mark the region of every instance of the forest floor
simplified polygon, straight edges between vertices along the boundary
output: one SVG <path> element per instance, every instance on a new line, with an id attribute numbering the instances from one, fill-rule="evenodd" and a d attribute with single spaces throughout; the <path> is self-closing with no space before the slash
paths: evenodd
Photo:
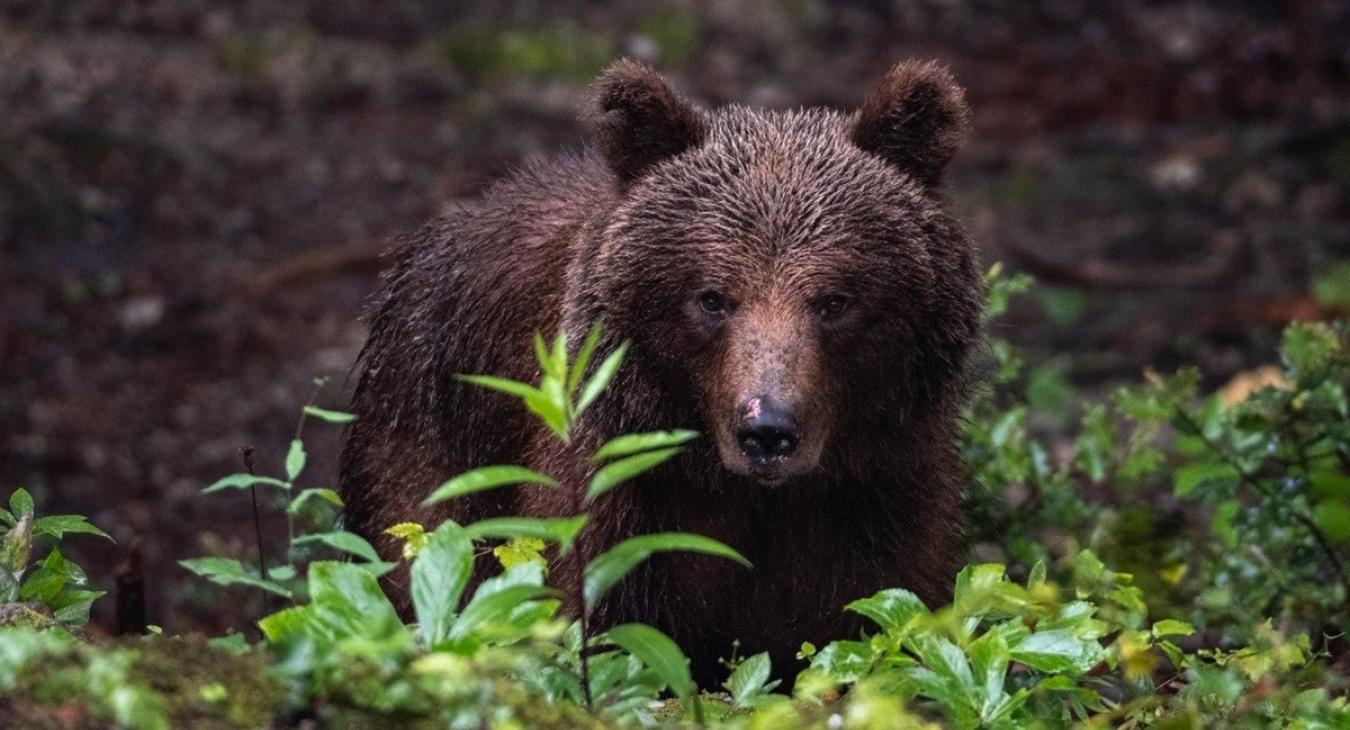
<path id="1" fill-rule="evenodd" d="M 256 445 L 260 471 L 277 472 L 312 376 L 335 376 L 319 403 L 341 409 L 348 375 L 365 334 L 359 318 L 392 235 L 431 217 L 528 157 L 583 143 L 578 117 L 587 78 L 618 53 L 651 60 L 698 99 L 773 107 L 856 105 L 891 61 L 908 57 L 939 57 L 967 84 L 976 114 L 971 143 L 949 178 L 952 203 L 991 263 L 1000 260 L 1045 282 L 999 333 L 1042 357 L 1049 381 L 1092 388 L 1193 362 L 1213 386 L 1270 359 L 1284 320 L 1333 314 L 1310 295 L 1310 282 L 1350 252 L 1350 10 L 1343 2 L 1305 3 L 1283 14 L 1242 6 L 1221 12 L 1196 1 L 1172 4 L 1043 2 L 993 14 L 962 2 L 922 4 L 900 13 L 885 3 L 667 3 L 640 12 L 614 3 L 561 3 L 551 10 L 507 11 L 476 2 L 454 11 L 369 1 L 127 3 L 75 0 L 66 3 L 16 2 L 0 8 L 0 393 L 0 491 L 24 485 L 37 496 L 41 513 L 83 512 L 127 547 L 139 535 L 154 621 L 174 631 L 239 627 L 258 611 L 246 601 L 225 608 L 194 587 L 174 561 L 207 552 L 246 554 L 253 539 L 246 495 L 201 497 L 204 484 L 240 468 L 239 447 Z M 309 433 L 309 485 L 332 484 L 339 432 L 315 426 Z M 71 549 L 93 576 L 109 576 L 124 550 L 75 541 Z M 95 627 L 109 628 L 110 601 L 96 609 Z"/>

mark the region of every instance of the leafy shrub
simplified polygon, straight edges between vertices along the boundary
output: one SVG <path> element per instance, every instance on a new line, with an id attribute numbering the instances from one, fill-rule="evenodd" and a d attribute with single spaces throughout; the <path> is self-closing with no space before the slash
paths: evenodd
<path id="1" fill-rule="evenodd" d="M 744 561 L 724 544 L 689 534 L 646 535 L 623 541 L 585 563 L 573 546 L 590 499 L 677 455 L 691 431 L 622 435 L 593 455 L 601 466 L 587 485 L 569 484 L 515 465 L 491 465 L 457 476 L 428 494 L 431 503 L 508 485 L 571 490 L 576 513 L 560 519 L 498 518 L 467 525 L 393 525 L 410 566 L 415 624 L 403 624 L 376 579 L 392 567 L 359 537 L 333 528 L 339 500 L 326 490 L 296 488 L 306 460 L 299 428 L 281 476 L 229 475 L 206 490 L 271 488 L 284 497 L 290 525 L 287 559 L 255 571 L 232 558 L 200 558 L 183 564 L 213 581 L 263 591 L 293 603 L 259 621 L 274 671 L 292 688 L 289 704 L 322 721 L 348 712 L 433 726 L 573 727 L 694 722 L 735 728 L 1028 727 L 1345 727 L 1349 716 L 1344 675 L 1350 545 L 1350 329 L 1344 324 L 1295 324 L 1286 330 L 1279 368 L 1259 372 L 1255 386 L 1200 395 L 1195 371 L 1155 375 L 1096 399 L 1075 396 L 1058 367 L 1030 367 L 1008 342 L 990 340 L 991 379 L 970 406 L 959 446 L 972 474 L 968 505 L 972 541 L 981 559 L 959 573 L 952 605 L 932 608 L 896 587 L 841 607 L 870 619 L 872 630 L 818 647 L 803 645 L 791 696 L 776 690 L 791 668 L 771 666 L 766 653 L 731 660 L 722 693 L 693 687 L 684 656 L 670 638 L 639 623 L 594 633 L 586 620 L 609 586 L 657 550 L 695 550 Z M 596 328 L 573 356 L 564 338 L 534 342 L 542 376 L 538 386 L 481 375 L 465 380 L 513 395 L 561 441 L 622 364 L 622 348 L 588 372 L 598 337 Z M 39 632 L 8 629 L 20 651 L 0 649 L 0 702 L 22 671 L 47 654 L 70 655 Z M 578 596 L 561 596 L 546 585 L 545 549 L 586 575 Z M 1032 282 L 995 270 L 989 276 L 991 322 Z M 490 550 L 503 569 L 466 596 L 475 554 Z M 313 408 L 306 415 L 340 423 L 351 416 Z M 571 619 L 559 613 L 564 597 L 582 609 Z M 247 654 L 259 651 L 236 636 L 229 643 Z M 107 707 L 101 716 L 133 724 Z M 347 562 L 318 559 L 336 550 Z"/>
<path id="2" fill-rule="evenodd" d="M 91 604 L 106 592 L 91 589 L 83 569 L 63 556 L 57 545 L 53 545 L 42 560 L 33 561 L 36 544 L 44 537 L 57 544 L 67 534 L 90 534 L 112 540 L 108 535 L 79 515 L 56 515 L 36 517 L 33 498 L 25 489 L 18 489 L 11 494 L 8 501 L 9 509 L 0 508 L 0 526 L 7 530 L 0 544 L 0 604 L 22 601 L 31 602 L 42 607 L 61 623 L 79 625 L 87 623 Z"/>

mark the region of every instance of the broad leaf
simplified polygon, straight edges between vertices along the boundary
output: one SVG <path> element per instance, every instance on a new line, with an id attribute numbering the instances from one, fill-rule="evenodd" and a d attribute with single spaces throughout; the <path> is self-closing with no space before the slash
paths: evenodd
<path id="1" fill-rule="evenodd" d="M 1010 658 L 1009 648 L 1001 633 L 994 631 L 989 631 L 971 644 L 968 650 L 973 676 L 977 687 L 978 707 L 981 718 L 988 723 L 992 717 L 1002 714 L 1004 704 L 1012 699 L 1004 689 Z"/>
<path id="2" fill-rule="evenodd" d="M 469 494 L 495 488 L 520 484 L 538 484 L 546 486 L 555 486 L 559 483 L 551 477 L 519 466 L 509 465 L 502 465 L 478 468 L 460 475 L 446 482 L 436 489 L 422 504 L 431 505 Z"/>
<path id="3" fill-rule="evenodd" d="M 776 683 L 772 685 L 769 682 L 771 671 L 771 661 L 768 652 L 763 652 L 744 659 L 734 670 L 724 685 L 731 695 L 734 704 L 739 707 L 747 707 L 753 698 L 770 690 Z"/>
<path id="4" fill-rule="evenodd" d="M 450 629 L 449 640 L 453 650 L 463 653 L 472 653 L 485 640 L 500 640 L 507 637 L 514 638 L 521 635 L 528 624 L 522 622 L 522 617 L 528 621 L 538 620 L 540 614 L 537 610 L 539 603 L 547 604 L 548 616 L 556 609 L 557 601 L 541 602 L 533 600 L 555 594 L 543 584 L 544 570 L 541 565 L 531 562 L 515 566 L 481 584 Z"/>
<path id="5" fill-rule="evenodd" d="M 834 682 L 845 684 L 856 682 L 870 670 L 874 657 L 870 642 L 842 640 L 831 642 L 811 657 L 811 668 L 825 674 Z"/>
<path id="6" fill-rule="evenodd" d="M 636 566 L 657 552 L 680 551 L 697 552 L 731 559 L 747 567 L 751 567 L 750 563 L 739 553 L 725 544 L 704 536 L 688 533 L 657 533 L 627 539 L 593 559 L 586 567 L 583 593 L 587 611 L 593 609 L 603 595 Z"/>
<path id="7" fill-rule="evenodd" d="M 309 568 L 308 585 L 312 600 L 310 606 L 316 619 L 338 638 L 353 637 L 369 638 L 383 636 L 403 629 L 393 606 L 382 592 L 375 577 L 357 565 L 327 561 L 311 563 Z"/>
<path id="8" fill-rule="evenodd" d="M 637 657 L 665 683 L 677 697 L 684 698 L 692 695 L 694 688 L 687 659 L 673 640 L 658 630 L 644 624 L 624 624 L 611 628 L 606 634 L 607 639 Z"/>
<path id="9" fill-rule="evenodd" d="M 312 629 L 313 616 L 309 606 L 293 606 L 265 617 L 256 623 L 270 644 L 279 644 L 309 634 Z"/>
<path id="10" fill-rule="evenodd" d="M 1039 631 L 1029 635 L 1010 647 L 1011 658 L 1034 669 L 1049 673 L 1086 673 L 1103 659 L 1103 650 L 1095 638 L 1078 638 L 1071 632 L 1060 628 L 1047 631 Z"/>
<path id="11" fill-rule="evenodd" d="M 1224 463 L 1200 462 L 1179 467 L 1174 474 L 1174 491 L 1177 496 L 1186 496 L 1202 486 L 1226 491 L 1235 486 L 1239 478 L 1239 473 L 1235 467 Z"/>
<path id="12" fill-rule="evenodd" d="M 857 600 L 847 605 L 846 609 L 868 617 L 886 631 L 897 631 L 905 627 L 908 622 L 916 616 L 929 613 L 927 607 L 914 593 L 903 589 L 886 589 L 868 598 Z"/>
<path id="13" fill-rule="evenodd" d="M 84 516 L 76 515 L 54 515 L 36 519 L 33 523 L 33 534 L 48 535 L 60 540 L 65 534 L 90 534 L 113 540 L 110 536 L 97 527 L 89 523 Z"/>
<path id="14" fill-rule="evenodd" d="M 306 452 L 302 441 L 299 438 L 292 440 L 286 459 L 285 465 L 288 481 L 293 483 L 303 470 L 306 464 L 307 458 Z"/>
<path id="15" fill-rule="evenodd" d="M 429 535 L 425 544 L 417 554 L 411 569 L 411 593 L 420 633 L 426 646 L 433 646 L 448 637 L 462 593 L 472 573 L 473 565 L 473 546 L 465 532 L 452 522 L 446 522 Z"/>
<path id="16" fill-rule="evenodd" d="M 10 512 L 16 521 L 20 519 L 26 514 L 33 514 L 35 510 L 33 498 L 26 489 L 19 488 L 12 493 L 9 500 Z"/>

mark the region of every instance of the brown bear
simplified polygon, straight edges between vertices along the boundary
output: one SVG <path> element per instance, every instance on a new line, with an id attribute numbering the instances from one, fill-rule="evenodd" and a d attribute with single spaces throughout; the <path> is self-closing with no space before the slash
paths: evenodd
<path id="1" fill-rule="evenodd" d="M 579 488 L 594 470 L 589 454 L 618 434 L 680 428 L 703 433 L 683 454 L 597 500 L 578 546 L 589 557 L 628 536 L 663 531 L 696 532 L 721 540 L 745 554 L 754 568 L 703 555 L 661 554 L 622 580 L 593 614 L 594 626 L 641 620 L 670 634 L 690 656 L 696 678 L 707 687 L 721 680 L 718 663 L 739 639 L 741 652 L 770 651 L 778 674 L 788 676 L 801 643 L 855 637 L 862 624 L 843 610 L 846 603 L 888 587 L 907 587 L 931 605 L 946 601 L 961 552 L 961 467 L 952 448 L 966 387 L 965 362 L 978 337 L 984 291 L 973 245 L 945 208 L 942 175 L 964 136 L 968 113 L 961 88 L 936 64 L 911 62 L 896 66 L 855 114 L 828 110 L 762 111 L 735 106 L 707 111 L 679 97 L 649 67 L 619 60 L 595 83 L 589 116 L 596 149 L 526 167 L 485 192 L 480 201 L 407 235 L 373 309 L 353 409 L 357 416 L 339 466 L 348 524 L 393 559 L 399 549 L 381 530 L 397 522 L 473 521 L 499 515 L 570 515 L 575 502 L 564 491 L 531 487 L 490 491 L 428 509 L 418 506 L 443 480 L 478 466 L 521 463 Z M 480 372 L 533 382 L 539 376 L 529 343 L 533 333 L 565 330 L 574 344 L 603 317 L 602 353 L 630 340 L 629 356 L 609 389 L 583 416 L 571 445 L 559 444 L 514 398 L 464 384 L 454 375 Z M 550 578 L 566 589 L 576 572 L 557 565 Z M 394 574 L 392 592 L 406 603 L 405 574 Z"/>

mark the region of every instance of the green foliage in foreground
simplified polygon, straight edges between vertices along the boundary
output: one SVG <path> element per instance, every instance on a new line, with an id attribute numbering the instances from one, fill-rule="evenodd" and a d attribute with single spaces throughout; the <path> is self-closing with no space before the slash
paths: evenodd
<path id="1" fill-rule="evenodd" d="M 28 602 L 28 609 L 39 616 L 50 614 L 55 620 L 65 624 L 82 625 L 87 622 L 92 603 L 106 592 L 91 589 L 84 571 L 78 565 L 64 557 L 57 546 L 53 545 L 42 560 L 35 560 L 38 543 L 43 539 L 56 544 L 68 534 L 86 534 L 111 539 L 108 535 L 78 515 L 56 515 L 39 517 L 35 515 L 34 500 L 26 490 L 18 489 L 9 496 L 8 509 L 0 507 L 0 527 L 6 530 L 0 542 L 0 605 Z"/>
<path id="2" fill-rule="evenodd" d="M 1350 327 L 1301 323 L 1286 330 L 1280 368 L 1262 372 L 1259 388 L 1201 396 L 1194 372 L 1153 375 L 1100 401 L 1075 398 L 1057 375 L 1026 365 L 1008 344 L 994 339 L 995 383 L 972 403 L 960 448 L 974 475 L 969 501 L 975 550 L 985 558 L 960 572 L 952 605 L 931 610 L 908 591 L 893 587 L 840 608 L 868 618 L 870 631 L 800 652 L 804 667 L 774 667 L 763 653 L 733 658 L 723 687 L 694 688 L 680 647 L 651 627 L 633 623 L 597 633 L 586 620 L 610 586 L 656 551 L 696 550 L 740 561 L 730 548 L 695 534 L 642 535 L 588 557 L 574 549 L 590 500 L 677 454 L 692 432 L 623 435 L 598 450 L 592 481 L 574 485 L 513 465 L 484 466 L 429 491 L 429 503 L 511 485 L 569 491 L 576 513 L 562 519 L 499 518 L 468 525 L 394 525 L 389 532 L 404 540 L 417 622 L 404 625 L 376 579 L 393 567 L 358 537 L 332 528 L 336 494 L 296 486 L 305 464 L 299 428 L 280 477 L 233 474 L 207 489 L 273 489 L 291 520 L 286 558 L 256 571 L 237 558 L 200 558 L 183 564 L 217 583 L 286 599 L 293 604 L 259 621 L 264 640 L 251 647 L 241 634 L 215 641 L 212 651 L 269 665 L 261 685 L 237 690 L 232 680 L 166 692 L 145 682 L 136 662 L 163 636 L 106 648 L 74 641 L 59 629 L 0 629 L 0 709 L 37 713 L 46 701 L 80 699 L 94 720 L 147 729 L 212 719 L 224 727 L 256 725 L 258 714 L 359 726 L 388 722 L 425 727 L 591 727 L 699 724 L 738 728 L 1033 727 L 1269 727 L 1340 728 L 1350 726 L 1345 664 L 1350 553 Z M 564 338 L 534 343 L 543 377 L 537 385 L 475 375 L 465 380 L 515 396 L 562 441 L 622 363 L 620 347 L 589 372 L 600 338 L 596 328 L 573 356 Z M 577 596 L 560 596 L 546 584 L 545 550 L 587 577 Z M 990 319 L 1029 281 L 1001 277 L 991 271 Z M 468 591 L 475 556 L 492 552 L 501 573 Z M 32 507 L 25 494 L 4 514 L 12 536 Z M 305 414 L 339 424 L 351 417 L 309 405 Z M 573 619 L 560 612 L 564 600 L 582 609 Z"/>

